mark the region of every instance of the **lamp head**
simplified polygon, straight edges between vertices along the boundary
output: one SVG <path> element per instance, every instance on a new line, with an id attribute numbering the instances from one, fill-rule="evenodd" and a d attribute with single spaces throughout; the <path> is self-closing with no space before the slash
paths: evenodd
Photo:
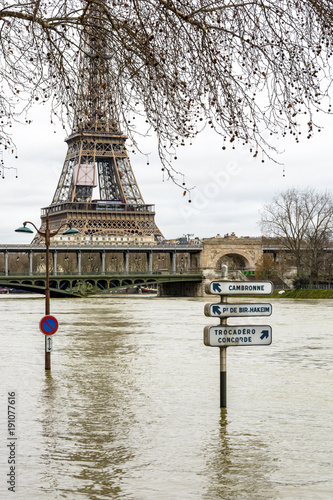
<path id="1" fill-rule="evenodd" d="M 33 231 L 28 227 L 26 227 L 26 223 L 27 222 L 23 223 L 23 226 L 15 230 L 15 232 L 28 233 L 33 233 Z"/>
<path id="2" fill-rule="evenodd" d="M 72 228 L 72 224 L 70 223 L 69 222 L 69 227 L 66 231 L 65 230 L 63 234 L 65 235 L 76 234 L 80 233 L 80 231 L 74 228 Z"/>

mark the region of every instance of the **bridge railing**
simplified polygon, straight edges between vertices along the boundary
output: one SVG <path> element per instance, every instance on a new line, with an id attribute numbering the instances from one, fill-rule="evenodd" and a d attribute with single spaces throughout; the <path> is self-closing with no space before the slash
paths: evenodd
<path id="1" fill-rule="evenodd" d="M 151 251 L 155 253 L 163 252 L 162 253 L 182 251 L 188 251 L 192 253 L 201 252 L 203 248 L 203 244 L 184 244 L 180 245 L 172 244 L 167 244 L 163 242 L 154 242 L 154 244 L 138 242 L 117 242 L 95 241 L 87 240 L 85 241 L 80 241 L 69 244 L 64 241 L 63 243 L 51 244 L 50 249 L 51 252 L 57 251 L 60 253 L 69 252 L 73 253 L 80 251 L 89 253 L 105 251 L 109 253 L 116 252 L 141 252 L 146 253 Z M 41 253 L 45 252 L 45 244 L 42 243 L 38 245 L 34 244 L 0 244 L 0 253 L 8 252 L 15 253 L 25 253 L 30 252 L 37 253 Z"/>
<path id="2" fill-rule="evenodd" d="M 98 201 L 89 203 L 81 202 L 67 202 L 61 203 L 54 205 L 48 207 L 42 208 L 41 212 L 43 216 L 47 214 L 60 212 L 65 211 L 75 211 L 82 212 L 91 211 L 106 212 L 110 211 L 112 212 L 116 211 L 125 212 L 155 212 L 155 205 L 135 204 L 127 204 L 120 202 L 110 201 L 106 201 L 98 200 Z"/>
<path id="3" fill-rule="evenodd" d="M 198 270 L 168 271 L 129 271 L 127 272 L 123 270 L 121 271 L 107 271 L 103 272 L 99 271 L 84 271 L 78 272 L 74 271 L 68 272 L 64 271 L 50 272 L 50 277 L 65 276 L 117 276 L 121 275 L 136 276 L 145 276 L 150 275 L 150 276 L 173 275 L 197 275 L 202 273 L 199 269 Z M 6 273 L 4 272 L 0 272 L 0 276 L 7 277 L 45 277 L 47 273 L 43 272 L 24 273 L 10 272 Z"/>

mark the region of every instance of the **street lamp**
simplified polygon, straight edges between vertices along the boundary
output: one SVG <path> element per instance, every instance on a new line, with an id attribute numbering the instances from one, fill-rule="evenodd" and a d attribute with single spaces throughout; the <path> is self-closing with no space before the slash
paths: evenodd
<path id="1" fill-rule="evenodd" d="M 25 225 L 31 224 L 35 229 L 39 235 L 45 239 L 46 255 L 46 276 L 45 299 L 45 315 L 50 315 L 50 299 L 49 276 L 49 255 L 50 239 L 56 235 L 57 235 L 61 228 L 69 224 L 69 228 L 62 234 L 76 234 L 80 232 L 76 229 L 72 227 L 71 223 L 67 223 L 63 224 L 55 231 L 50 232 L 49 221 L 49 216 L 47 213 L 46 218 L 46 226 L 45 231 L 42 231 L 37 228 L 33 222 L 27 221 L 24 222 L 22 227 L 15 230 L 15 232 L 26 233 L 34 233 L 30 228 Z M 50 371 L 51 367 L 51 360 L 50 355 L 51 353 L 46 351 L 46 335 L 45 338 L 45 369 Z"/>

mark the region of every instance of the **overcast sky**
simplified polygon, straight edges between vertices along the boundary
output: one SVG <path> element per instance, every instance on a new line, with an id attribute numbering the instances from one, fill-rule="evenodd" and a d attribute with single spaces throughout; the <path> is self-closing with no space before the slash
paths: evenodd
<path id="1" fill-rule="evenodd" d="M 292 140 L 280 140 L 276 144 L 284 153 L 277 158 L 285 164 L 281 166 L 269 161 L 261 162 L 261 157 L 253 159 L 246 149 L 240 149 L 222 151 L 222 138 L 212 131 L 205 131 L 190 145 L 179 148 L 175 167 L 185 173 L 187 186 L 196 186 L 192 192 L 192 202 L 188 203 L 188 197 L 183 197 L 183 191 L 170 181 L 164 182 L 160 162 L 156 153 L 156 140 L 150 137 L 139 142 L 144 152 L 151 153 L 149 166 L 144 155 L 129 153 L 132 167 L 145 202 L 156 205 L 156 223 L 166 238 L 174 238 L 189 234 L 202 238 L 234 232 L 239 236 L 260 236 L 260 210 L 264 203 L 271 201 L 275 194 L 290 187 L 304 187 L 311 186 L 319 190 L 331 189 L 333 182 L 332 155 L 333 131 L 333 117 L 324 117 L 320 120 L 326 128 L 309 141 L 303 133 L 303 140 L 298 145 Z M 51 125 L 46 108 L 37 107 L 32 116 L 34 122 L 30 125 L 14 126 L 13 134 L 18 150 L 18 160 L 11 156 L 4 157 L 6 167 L 15 167 L 18 171 L 5 169 L 5 179 L 0 178 L 0 203 L 1 208 L 0 243 L 30 243 L 32 238 L 13 231 L 27 219 L 39 225 L 41 208 L 51 204 L 66 154 L 65 132 L 59 125 L 56 129 Z"/>

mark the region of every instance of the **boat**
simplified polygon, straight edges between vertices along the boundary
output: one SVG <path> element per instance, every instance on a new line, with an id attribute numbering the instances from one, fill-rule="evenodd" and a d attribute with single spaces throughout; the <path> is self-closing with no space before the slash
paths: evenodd
<path id="1" fill-rule="evenodd" d="M 140 287 L 141 293 L 157 294 L 157 288 L 152 286 L 152 287 L 147 286 L 146 288 L 146 286 L 142 286 Z"/>

